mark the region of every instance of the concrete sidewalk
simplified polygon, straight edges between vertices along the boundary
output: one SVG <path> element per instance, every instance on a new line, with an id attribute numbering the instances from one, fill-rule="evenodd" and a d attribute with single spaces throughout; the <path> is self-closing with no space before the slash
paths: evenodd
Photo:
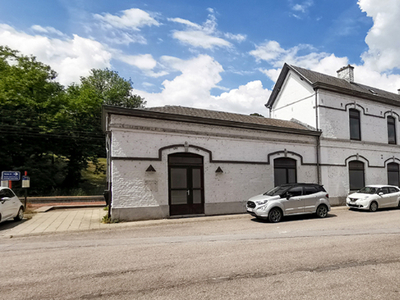
<path id="1" fill-rule="evenodd" d="M 73 232 L 100 229 L 112 229 L 124 227 L 137 227 L 153 225 L 158 225 L 175 223 L 194 222 L 205 222 L 210 219 L 251 218 L 247 213 L 231 215 L 209 216 L 188 218 L 168 219 L 152 220 L 132 222 L 126 222 L 107 224 L 101 223 L 102 219 L 108 212 L 102 207 L 93 207 L 82 206 L 84 207 L 66 208 L 56 207 L 50 210 L 43 208 L 42 212 L 34 213 L 30 219 L 24 218 L 24 220 L 19 222 L 7 221 L 0 224 L 0 238 L 7 238 L 37 235 L 66 232 Z M 331 214 L 336 210 L 347 209 L 344 205 L 337 207 L 332 207 Z"/>
<path id="2" fill-rule="evenodd" d="M 67 232 L 85 230 L 105 228 L 109 227 L 110 224 L 105 224 L 101 223 L 102 218 L 107 214 L 103 207 L 83 207 L 81 208 L 61 208 L 46 210 L 33 214 L 29 220 L 25 218 L 20 222 L 7 221 L 3 223 L 0 223 L 0 237 L 8 237 L 19 236 L 36 235 L 59 232 Z"/>

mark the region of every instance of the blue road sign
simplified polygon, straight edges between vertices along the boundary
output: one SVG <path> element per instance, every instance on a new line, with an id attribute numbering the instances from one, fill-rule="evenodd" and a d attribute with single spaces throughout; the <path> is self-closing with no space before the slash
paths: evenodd
<path id="1" fill-rule="evenodd" d="M 21 179 L 20 172 L 18 171 L 2 171 L 1 174 L 1 180 L 8 181 L 19 181 Z"/>

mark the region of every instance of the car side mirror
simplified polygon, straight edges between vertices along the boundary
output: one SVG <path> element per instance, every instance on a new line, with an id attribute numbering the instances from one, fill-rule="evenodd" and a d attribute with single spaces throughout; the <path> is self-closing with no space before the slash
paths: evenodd
<path id="1" fill-rule="evenodd" d="M 288 193 L 286 195 L 286 199 L 289 200 L 292 196 L 292 194 Z"/>
<path id="2" fill-rule="evenodd" d="M 381 196 L 383 195 L 383 192 L 379 192 L 378 195 Z"/>

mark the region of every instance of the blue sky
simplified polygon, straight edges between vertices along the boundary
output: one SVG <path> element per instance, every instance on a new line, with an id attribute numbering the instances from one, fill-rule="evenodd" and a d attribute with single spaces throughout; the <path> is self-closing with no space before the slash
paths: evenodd
<path id="1" fill-rule="evenodd" d="M 118 0 L 113 1 L 101 0 L 0 0 L 0 44 L 17 50 L 26 55 L 34 55 L 41 61 L 51 66 L 59 75 L 57 80 L 66 85 L 79 81 L 80 76 L 87 76 L 91 68 L 108 68 L 117 71 L 122 77 L 133 80 L 134 92 L 145 98 L 148 106 L 180 105 L 248 114 L 254 112 L 267 115 L 266 103 L 282 66 L 287 63 L 336 76 L 336 71 L 348 63 L 355 67 L 355 81 L 388 90 L 395 93 L 400 86 L 400 31 L 400 0 L 254 0 L 240 1 L 176 0 L 132 1 Z"/>

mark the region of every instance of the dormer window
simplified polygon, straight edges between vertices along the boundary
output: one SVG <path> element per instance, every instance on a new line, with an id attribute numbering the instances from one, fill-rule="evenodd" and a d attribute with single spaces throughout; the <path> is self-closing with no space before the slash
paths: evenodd
<path id="1" fill-rule="evenodd" d="M 354 109 L 350 109 L 349 112 L 350 133 L 350 139 L 353 140 L 361 140 L 361 134 L 360 117 L 360 113 L 358 110 Z"/>

